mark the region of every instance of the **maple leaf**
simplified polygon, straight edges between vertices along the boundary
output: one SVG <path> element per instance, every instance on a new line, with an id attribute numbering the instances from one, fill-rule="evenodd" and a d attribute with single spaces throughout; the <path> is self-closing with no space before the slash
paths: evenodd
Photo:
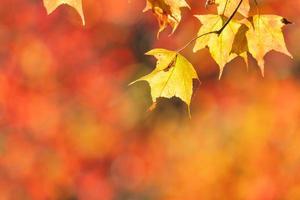
<path id="1" fill-rule="evenodd" d="M 164 49 L 153 49 L 145 54 L 154 56 L 157 60 L 156 68 L 149 74 L 140 78 L 132 83 L 132 84 L 138 81 L 146 81 L 149 83 L 151 90 L 151 94 L 154 105 L 159 97 L 171 98 L 175 96 L 179 98 L 183 101 L 188 105 L 188 111 L 190 115 L 190 104 L 193 91 L 193 79 L 198 79 L 197 73 L 191 63 L 184 57 L 177 52 L 171 51 Z"/>
<path id="2" fill-rule="evenodd" d="M 55 9 L 61 5 L 66 4 L 74 8 L 79 14 L 82 20 L 83 25 L 85 25 L 85 20 L 83 12 L 82 4 L 82 0 L 43 0 L 45 8 L 46 8 L 48 14 L 52 13 Z"/>
<path id="3" fill-rule="evenodd" d="M 155 15 L 157 19 L 159 24 L 159 28 L 157 36 L 158 37 L 160 32 L 167 28 L 169 24 L 172 28 L 172 35 L 178 26 L 181 20 L 181 13 L 180 8 L 186 7 L 190 8 L 186 1 L 184 0 L 147 0 L 147 3 L 145 8 L 143 11 L 145 12 L 149 10 L 152 10 L 153 14 Z"/>
<path id="4" fill-rule="evenodd" d="M 198 33 L 198 37 L 199 36 L 204 35 L 203 36 L 197 39 L 193 50 L 195 52 L 208 46 L 210 53 L 220 68 L 219 78 L 221 77 L 224 67 L 227 63 L 237 56 L 236 54 L 232 54 L 231 52 L 236 33 L 241 25 L 233 20 L 230 21 L 223 31 L 219 34 L 214 33 L 213 34 L 202 35 L 210 32 L 214 32 L 220 30 L 223 26 L 227 19 L 224 17 L 217 15 L 198 15 L 196 16 L 203 25 L 201 27 Z"/>
<path id="5" fill-rule="evenodd" d="M 246 33 L 248 44 L 249 51 L 252 55 L 257 61 L 263 76 L 264 74 L 264 57 L 269 51 L 274 50 L 282 53 L 292 58 L 292 56 L 287 49 L 285 44 L 284 37 L 282 31 L 282 27 L 290 22 L 280 16 L 274 15 L 254 15 L 250 22 L 245 23 L 249 29 Z"/>
<path id="6" fill-rule="evenodd" d="M 230 17 L 237 7 L 240 1 L 241 0 L 215 0 L 215 4 L 218 4 L 217 10 L 219 15 L 223 15 L 227 17 Z M 237 12 L 241 14 L 245 17 L 248 17 L 248 15 L 250 8 L 249 0 L 243 0 L 237 11 Z"/>
<path id="7" fill-rule="evenodd" d="M 246 35 L 246 32 L 250 29 L 244 24 L 242 24 L 235 35 L 235 37 L 232 45 L 231 54 L 236 55 L 237 55 L 243 58 L 246 64 L 248 70 L 248 57 L 247 52 L 249 51 L 248 46 Z"/>

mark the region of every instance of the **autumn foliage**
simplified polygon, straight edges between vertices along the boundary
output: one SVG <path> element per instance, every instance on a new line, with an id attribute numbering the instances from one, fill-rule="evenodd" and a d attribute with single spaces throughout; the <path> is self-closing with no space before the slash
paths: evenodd
<path id="1" fill-rule="evenodd" d="M 208 46 L 211 55 L 220 68 L 220 79 L 225 65 L 237 56 L 241 56 L 248 66 L 248 59 L 247 52 L 251 53 L 257 62 L 264 76 L 264 58 L 265 54 L 272 50 L 280 52 L 292 57 L 288 51 L 285 44 L 282 32 L 282 27 L 290 22 L 282 17 L 274 15 L 264 15 L 260 13 L 257 2 L 256 2 L 257 13 L 253 16 L 249 16 L 250 6 L 248 0 L 223 0 L 211 1 L 207 0 L 207 4 L 217 4 L 217 15 L 196 15 L 202 24 L 197 37 L 193 39 L 185 46 L 176 52 L 174 52 L 173 58 L 169 58 L 162 53 L 157 55 L 160 59 L 158 69 L 162 73 L 151 73 L 151 79 L 141 79 L 150 82 L 152 99 L 154 103 L 158 97 L 171 97 L 175 96 L 181 98 L 189 107 L 192 94 L 193 78 L 197 79 L 197 75 L 191 75 L 191 69 L 182 70 L 178 73 L 172 73 L 177 68 L 185 64 L 175 62 L 180 52 L 196 39 L 196 43 L 193 50 L 195 52 Z M 165 29 L 168 24 L 173 28 L 173 33 L 177 27 L 181 19 L 180 7 L 189 7 L 185 0 L 147 0 L 147 9 L 151 8 L 158 20 L 160 28 L 158 33 Z M 179 81 L 184 87 L 178 85 Z M 175 79 L 172 83 L 168 83 Z"/>
<path id="2" fill-rule="evenodd" d="M 124 200 L 128 199 L 171 200 L 295 200 L 300 199 L 300 150 L 300 104 L 299 64 L 300 52 L 299 25 L 300 0 L 286 1 L 268 0 L 264 1 L 182 0 L 109 0 L 2 0 L 0 8 L 0 200 Z"/>

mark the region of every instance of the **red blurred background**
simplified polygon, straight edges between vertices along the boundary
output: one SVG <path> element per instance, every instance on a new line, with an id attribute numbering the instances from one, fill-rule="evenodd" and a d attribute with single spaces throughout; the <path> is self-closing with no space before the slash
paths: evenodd
<path id="1" fill-rule="evenodd" d="M 194 14 L 214 13 L 214 8 L 204 9 L 205 1 L 188 0 L 192 10 L 184 9 L 182 22 L 173 36 L 168 37 L 168 31 L 161 34 L 160 39 L 156 41 L 157 23 L 151 12 L 141 13 L 146 2 L 139 0 L 123 1 L 117 0 L 103 1 L 83 0 L 87 25 L 82 27 L 80 18 L 74 9 L 62 5 L 52 14 L 47 16 L 41 0 L 1 0 L 0 13 L 0 200 L 178 200 L 300 200 L 300 44 L 300 29 L 299 24 L 300 0 L 287 1 L 273 0 L 258 1 L 263 13 L 281 15 L 295 23 L 284 28 L 287 46 L 295 60 L 275 52 L 266 55 L 265 79 L 261 75 L 255 61 L 251 57 L 249 71 L 241 59 L 236 59 L 226 66 L 222 79 L 218 81 L 218 68 L 206 49 L 193 55 L 191 46 L 182 52 L 195 66 L 202 83 L 196 87 L 192 101 L 192 119 L 188 118 L 185 104 L 178 99 L 161 99 L 156 110 L 151 113 L 145 112 L 151 104 L 150 87 L 145 83 L 138 83 L 129 87 L 128 83 L 151 71 L 155 64 L 154 59 L 144 56 L 145 52 L 156 47 L 176 49 L 182 46 L 196 34 L 200 25 Z"/>

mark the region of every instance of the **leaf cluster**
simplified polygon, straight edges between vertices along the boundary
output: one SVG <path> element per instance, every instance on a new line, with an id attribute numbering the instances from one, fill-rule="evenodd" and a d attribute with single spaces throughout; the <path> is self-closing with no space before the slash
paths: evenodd
<path id="1" fill-rule="evenodd" d="M 248 54 L 251 54 L 257 61 L 263 76 L 264 74 L 264 57 L 269 51 L 274 50 L 282 53 L 292 58 L 292 56 L 287 49 L 285 43 L 282 28 L 291 22 L 281 16 L 273 15 L 260 14 L 258 7 L 257 2 L 254 0 L 254 5 L 258 12 L 252 16 L 248 15 L 251 8 L 248 0 L 207 0 L 206 7 L 215 4 L 217 7 L 217 13 L 213 14 L 195 16 L 201 23 L 197 36 L 193 38 L 185 45 L 181 49 L 174 51 L 163 49 L 154 49 L 145 54 L 153 56 L 157 59 L 156 68 L 149 74 L 133 82 L 140 81 L 147 81 L 151 88 L 151 94 L 154 106 L 158 98 L 163 97 L 165 98 L 178 97 L 187 104 L 189 110 L 193 89 L 193 79 L 199 79 L 193 66 L 180 52 L 195 41 L 193 53 L 208 47 L 211 55 L 220 68 L 219 78 L 221 78 L 223 70 L 226 64 L 238 57 L 242 57 L 248 68 Z M 159 26 L 157 37 L 159 37 L 159 33 L 165 30 L 168 26 L 172 28 L 171 35 L 176 30 L 182 18 L 181 13 L 182 8 L 191 8 L 185 0 L 146 0 L 146 5 L 144 12 L 151 10 L 158 22 Z M 82 6 L 82 0 L 43 0 L 48 13 L 52 12 L 60 5 L 67 4 L 75 8 L 82 18 L 82 23 L 85 24 Z"/>
<path id="2" fill-rule="evenodd" d="M 269 51 L 274 50 L 292 57 L 286 47 L 282 31 L 282 27 L 290 22 L 281 16 L 273 15 L 265 15 L 258 13 L 252 16 L 249 15 L 250 8 L 249 0 L 208 0 L 206 6 L 217 4 L 217 14 L 201 15 L 195 16 L 202 24 L 198 32 L 198 35 L 190 41 L 178 51 L 171 51 L 160 49 L 152 50 L 150 55 L 154 55 L 158 59 L 156 68 L 148 75 L 137 80 L 144 80 L 149 82 L 153 101 L 155 103 L 158 97 L 163 97 L 170 98 L 174 96 L 178 97 L 184 101 L 189 107 L 191 101 L 193 84 L 192 79 L 199 79 L 194 72 L 192 64 L 187 61 L 183 63 L 170 58 L 173 57 L 184 57 L 180 53 L 182 50 L 195 41 L 193 53 L 208 47 L 211 55 L 220 68 L 219 78 L 221 78 L 223 70 L 226 64 L 237 57 L 242 57 L 248 68 L 248 52 L 257 60 L 263 76 L 264 74 L 264 57 Z M 165 29 L 166 25 L 170 25 L 173 29 L 172 34 L 180 22 L 181 17 L 177 17 L 177 20 L 174 26 L 174 21 L 170 21 L 171 16 L 178 16 L 182 7 L 189 7 L 185 0 L 147 0 L 147 11 L 150 7 L 154 14 L 158 19 L 160 27 L 158 33 Z M 165 69 L 176 73 L 164 73 L 163 78 L 161 75 Z M 159 10 L 163 15 L 155 13 Z M 161 87 L 161 85 L 166 85 L 166 87 Z M 165 5 L 160 8 L 159 5 Z M 151 79 L 144 77 L 149 77 L 150 75 Z M 255 4 L 256 8 L 259 5 Z M 156 72 L 161 71 L 161 73 Z"/>

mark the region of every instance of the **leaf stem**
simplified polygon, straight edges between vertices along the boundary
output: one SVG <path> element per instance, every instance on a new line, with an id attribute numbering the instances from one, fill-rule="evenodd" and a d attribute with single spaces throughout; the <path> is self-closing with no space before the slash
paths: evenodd
<path id="1" fill-rule="evenodd" d="M 191 43 L 200 38 L 206 35 L 213 34 L 218 34 L 218 31 L 210 31 L 212 32 L 208 32 L 200 35 L 193 38 L 188 42 L 181 48 L 176 51 L 178 53 L 179 53 L 189 46 Z"/>
<path id="2" fill-rule="evenodd" d="M 220 35 L 230 22 L 233 18 L 237 12 L 241 5 L 243 1 L 244 0 L 240 0 L 239 3 L 236 8 L 231 15 L 220 29 L 215 31 L 208 32 L 197 36 L 193 38 L 189 41 L 181 48 L 176 51 L 178 53 L 179 53 L 189 46 L 191 43 L 200 38 L 207 35 L 211 34 L 215 34 Z"/>

